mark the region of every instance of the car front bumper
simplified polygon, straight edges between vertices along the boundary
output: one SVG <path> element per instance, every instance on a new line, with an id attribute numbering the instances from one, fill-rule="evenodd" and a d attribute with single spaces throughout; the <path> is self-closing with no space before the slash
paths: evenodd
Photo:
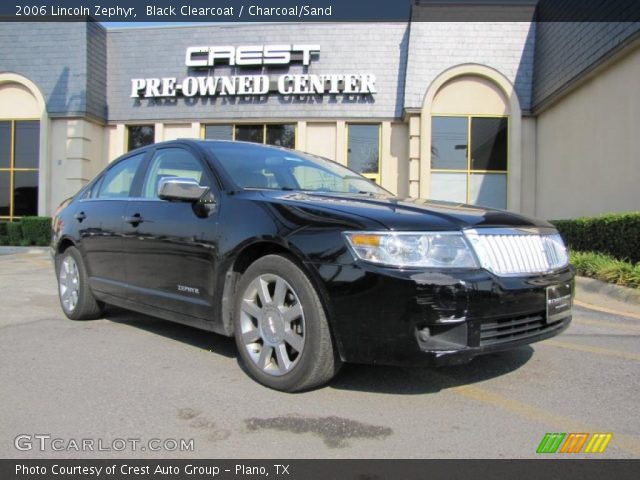
<path id="1" fill-rule="evenodd" d="M 559 318 L 547 318 L 547 287 L 561 286 L 573 295 L 574 270 L 570 267 L 550 274 L 518 277 L 498 277 L 485 270 L 432 271 L 394 269 L 357 262 L 350 265 L 314 265 L 325 290 L 330 321 L 342 360 L 349 362 L 394 365 L 452 365 L 470 362 L 477 355 L 510 349 L 553 337 L 566 329 L 572 320 L 570 310 Z"/>

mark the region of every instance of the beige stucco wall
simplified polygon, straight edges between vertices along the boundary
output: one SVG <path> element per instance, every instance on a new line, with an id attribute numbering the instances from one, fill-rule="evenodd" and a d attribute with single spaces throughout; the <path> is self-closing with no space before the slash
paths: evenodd
<path id="1" fill-rule="evenodd" d="M 466 76 L 457 77 L 445 83 L 438 91 L 432 103 L 431 114 L 438 115 L 458 114 L 463 115 L 471 114 L 480 115 L 509 115 L 509 107 L 504 94 L 494 82 L 479 76 L 466 75 Z"/>
<path id="2" fill-rule="evenodd" d="M 51 122 L 51 140 L 49 144 L 49 154 L 50 162 L 48 183 L 50 187 L 50 193 L 47 203 L 46 215 L 51 215 L 60 202 L 74 194 L 98 173 L 107 164 L 104 155 L 104 126 L 82 119 L 55 119 Z"/>
<path id="3" fill-rule="evenodd" d="M 336 123 L 320 123 L 306 122 L 306 129 L 304 137 L 304 147 L 300 146 L 304 151 L 324 157 L 332 160 L 336 160 Z M 302 133 L 299 128 L 298 137 Z"/>
<path id="4" fill-rule="evenodd" d="M 160 123 L 156 125 L 155 132 L 156 142 L 174 140 L 182 138 L 200 138 L 200 123 L 168 124 L 164 124 Z"/>
<path id="5" fill-rule="evenodd" d="M 536 215 L 544 218 L 555 219 L 640 209 L 640 91 L 638 87 L 640 76 L 640 48 L 610 66 L 538 116 L 537 124 Z"/>
<path id="6" fill-rule="evenodd" d="M 521 148 L 522 168 L 521 213 L 527 215 L 535 216 L 536 190 L 536 146 L 537 122 L 535 117 L 522 117 L 522 144 Z"/>
<path id="7" fill-rule="evenodd" d="M 166 141 L 171 140 L 175 140 L 179 138 L 192 138 L 192 129 L 191 124 L 165 124 L 164 127 L 163 136 L 162 140 Z"/>
<path id="8" fill-rule="evenodd" d="M 17 83 L 0 84 L 0 119 L 39 119 L 41 115 L 37 100 L 31 92 L 24 86 Z"/>
<path id="9" fill-rule="evenodd" d="M 125 148 L 125 127 L 122 123 L 117 125 L 110 125 L 105 127 L 104 132 L 104 139 L 103 143 L 104 147 L 104 153 L 103 162 L 108 163 L 114 160 L 124 152 Z"/>
<path id="10" fill-rule="evenodd" d="M 409 141 L 408 125 L 403 123 L 387 122 L 383 122 L 381 130 L 381 185 L 388 190 L 395 194 L 403 197 L 408 196 L 408 190 L 409 186 L 408 177 L 409 159 L 408 161 Z"/>

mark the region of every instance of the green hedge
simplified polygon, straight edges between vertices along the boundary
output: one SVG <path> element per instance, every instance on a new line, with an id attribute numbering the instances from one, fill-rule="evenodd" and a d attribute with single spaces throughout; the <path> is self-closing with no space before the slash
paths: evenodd
<path id="1" fill-rule="evenodd" d="M 0 246 L 8 244 L 7 229 L 8 222 L 4 221 L 0 221 Z"/>
<path id="2" fill-rule="evenodd" d="M 51 217 L 25 217 L 21 220 L 23 239 L 30 245 L 48 246 L 51 241 Z"/>
<path id="3" fill-rule="evenodd" d="M 23 246 L 46 246 L 50 244 L 51 234 L 51 217 L 25 217 L 18 221 L 10 222 L 0 222 L 0 245 Z"/>
<path id="4" fill-rule="evenodd" d="M 22 227 L 20 222 L 12 222 L 7 224 L 7 236 L 9 245 L 17 246 L 22 244 L 23 237 L 22 234 Z"/>
<path id="5" fill-rule="evenodd" d="M 587 218 L 580 218 L 572 220 L 560 220 L 552 221 L 559 231 L 570 249 L 575 251 L 596 252 L 610 255 L 618 259 L 636 263 L 640 262 L 640 212 L 611 214 Z"/>

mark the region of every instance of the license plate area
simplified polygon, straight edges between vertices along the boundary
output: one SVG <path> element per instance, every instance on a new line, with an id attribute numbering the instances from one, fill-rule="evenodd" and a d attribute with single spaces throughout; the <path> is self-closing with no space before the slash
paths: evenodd
<path id="1" fill-rule="evenodd" d="M 572 294 L 571 283 L 567 282 L 561 284 L 550 286 L 546 288 L 546 317 L 547 323 L 552 323 L 571 315 L 572 299 Z"/>

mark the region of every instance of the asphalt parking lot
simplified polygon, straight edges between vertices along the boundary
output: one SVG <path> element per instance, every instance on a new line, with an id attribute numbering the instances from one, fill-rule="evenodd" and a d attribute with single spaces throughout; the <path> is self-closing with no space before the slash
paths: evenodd
<path id="1" fill-rule="evenodd" d="M 412 369 L 346 365 L 332 384 L 314 391 L 292 395 L 269 390 L 253 382 L 241 371 L 232 339 L 113 308 L 104 319 L 86 322 L 67 321 L 58 304 L 54 274 L 48 252 L 0 255 L 0 458 L 116 458 L 121 457 L 262 458 L 536 458 L 536 449 L 546 432 L 613 433 L 610 443 L 603 454 L 580 454 L 576 457 L 640 458 L 640 417 L 637 412 L 640 389 L 640 316 L 622 316 L 577 306 L 571 328 L 559 337 L 513 351 L 481 357 L 469 365 L 442 369 Z M 161 439 L 153 445 L 174 448 L 168 440 L 193 439 L 191 451 L 145 449 L 151 439 Z M 72 442 L 91 438 L 112 451 L 76 451 Z M 34 434 L 50 435 L 62 450 L 40 450 Z M 20 435 L 30 435 L 32 449 L 17 450 L 14 440 Z M 129 445 L 121 452 L 114 439 L 138 439 L 135 452 Z"/>

